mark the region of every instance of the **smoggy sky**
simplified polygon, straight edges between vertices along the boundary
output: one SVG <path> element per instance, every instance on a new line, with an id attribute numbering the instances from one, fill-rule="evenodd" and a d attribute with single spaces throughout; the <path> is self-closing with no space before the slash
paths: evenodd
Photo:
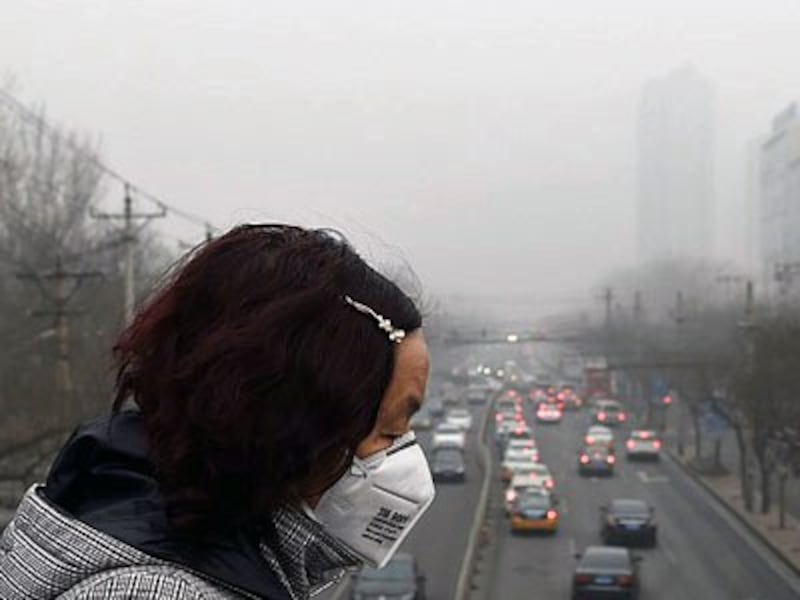
<path id="1" fill-rule="evenodd" d="M 800 94 L 800 3 L 796 0 L 658 0 L 445 2 L 433 0 L 382 1 L 150 0 L 0 1 L 0 71 L 14 76 L 24 100 L 44 102 L 51 119 L 99 137 L 106 161 L 147 190 L 222 227 L 247 219 L 288 220 L 341 227 L 371 252 L 398 251 L 406 256 L 431 291 L 540 294 L 544 304 L 586 296 L 607 270 L 635 261 L 635 110 L 643 81 L 690 62 L 715 85 L 717 104 L 717 253 L 725 257 L 741 258 L 746 142 L 768 128 L 772 116 Z M 199 238 L 200 229 L 172 217 L 158 225 L 172 237 Z"/>

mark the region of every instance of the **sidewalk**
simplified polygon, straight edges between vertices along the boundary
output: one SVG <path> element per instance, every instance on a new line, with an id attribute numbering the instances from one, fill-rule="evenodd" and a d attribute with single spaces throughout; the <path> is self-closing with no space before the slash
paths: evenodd
<path id="1" fill-rule="evenodd" d="M 800 520 L 786 512 L 786 529 L 778 528 L 778 512 L 776 506 L 767 516 L 756 512 L 749 513 L 745 510 L 738 476 L 734 474 L 719 476 L 708 476 L 702 475 L 689 466 L 690 458 L 688 454 L 681 459 L 674 451 L 670 451 L 670 455 L 678 465 L 682 466 L 688 473 L 733 512 L 746 527 L 783 558 L 784 562 L 800 575 Z"/>

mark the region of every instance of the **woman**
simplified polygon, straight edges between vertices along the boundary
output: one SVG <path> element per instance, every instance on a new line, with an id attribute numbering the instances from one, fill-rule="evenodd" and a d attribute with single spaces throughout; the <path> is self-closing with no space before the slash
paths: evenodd
<path id="1" fill-rule="evenodd" d="M 330 232 L 282 225 L 240 226 L 204 246 L 180 268 L 122 333 L 114 349 L 118 379 L 113 414 L 78 428 L 59 454 L 44 485 L 30 488 L 0 542 L 0 598 L 161 599 L 307 598 L 348 569 L 365 563 L 382 567 L 433 500 L 434 490 L 426 460 L 409 429 L 409 420 L 423 400 L 430 365 L 418 308 L 396 285 L 368 266 L 345 241 Z"/>

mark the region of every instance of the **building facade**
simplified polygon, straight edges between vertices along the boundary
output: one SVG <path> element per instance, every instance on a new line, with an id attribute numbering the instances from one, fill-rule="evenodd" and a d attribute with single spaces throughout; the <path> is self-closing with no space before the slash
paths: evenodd
<path id="1" fill-rule="evenodd" d="M 645 84 L 640 101 L 637 128 L 637 225 L 639 258 L 641 262 L 687 258 L 700 259 L 712 257 L 714 250 L 714 127 L 713 91 L 711 85 L 691 67 L 684 67 Z"/>
<path id="2" fill-rule="evenodd" d="M 760 205 L 759 236 L 762 273 L 765 280 L 785 285 L 792 278 L 800 277 L 800 116 L 796 102 L 784 110 L 773 119 L 771 132 L 761 146 L 759 165 L 760 179 L 759 199 Z"/>

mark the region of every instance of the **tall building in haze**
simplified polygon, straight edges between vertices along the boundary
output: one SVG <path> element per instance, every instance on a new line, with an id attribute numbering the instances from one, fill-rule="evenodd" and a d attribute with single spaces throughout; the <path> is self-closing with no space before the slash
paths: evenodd
<path id="1" fill-rule="evenodd" d="M 797 104 L 793 104 L 774 117 L 771 132 L 761 146 L 760 159 L 760 216 L 759 231 L 762 271 L 767 281 L 782 272 L 797 271 L 800 266 L 800 116 Z"/>
<path id="2" fill-rule="evenodd" d="M 692 67 L 686 66 L 645 84 L 640 101 L 637 131 L 637 221 L 639 258 L 641 262 L 670 259 L 711 257 L 714 249 L 714 128 L 713 89 Z"/>

